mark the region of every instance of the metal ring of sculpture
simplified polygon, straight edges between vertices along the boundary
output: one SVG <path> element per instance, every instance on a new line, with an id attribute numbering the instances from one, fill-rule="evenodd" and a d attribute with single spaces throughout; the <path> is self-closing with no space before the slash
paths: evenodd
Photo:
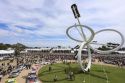
<path id="1" fill-rule="evenodd" d="M 112 29 L 104 29 L 94 33 L 93 29 L 85 25 L 74 25 L 69 27 L 68 27 L 66 31 L 67 36 L 71 39 L 77 42 L 81 42 L 81 44 L 77 54 L 77 58 L 79 65 L 80 63 L 81 68 L 84 72 L 88 71 L 91 67 L 91 58 L 92 60 L 90 48 L 99 53 L 106 54 L 113 52 L 119 49 L 120 47 L 121 49 L 121 47 L 124 43 L 124 37 L 119 31 Z M 120 35 L 121 39 L 121 42 L 119 46 L 111 50 L 105 51 L 103 51 L 95 49 L 92 48 L 91 45 L 90 45 L 95 35 L 100 33 L 105 31 L 111 31 L 115 32 Z M 70 36 L 69 31 L 71 28 L 79 26 L 83 28 L 83 27 L 87 29 L 91 32 L 91 34 L 90 38 L 87 39 L 89 40 L 83 41 L 79 40 L 74 38 Z M 86 67 L 83 66 L 82 63 L 81 57 L 82 53 L 81 53 L 83 48 L 85 48 L 83 47 L 87 46 L 88 56 L 88 63 Z M 83 34 L 82 34 L 82 35 L 86 36 Z"/>

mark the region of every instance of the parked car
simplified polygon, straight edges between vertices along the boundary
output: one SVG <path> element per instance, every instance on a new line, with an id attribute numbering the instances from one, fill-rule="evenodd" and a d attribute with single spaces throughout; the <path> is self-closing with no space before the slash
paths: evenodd
<path id="1" fill-rule="evenodd" d="M 5 58 L 1 57 L 0 56 L 0 60 L 3 60 Z"/>
<path id="2" fill-rule="evenodd" d="M 41 63 L 37 61 L 38 62 L 34 62 L 37 64 Z"/>
<path id="3" fill-rule="evenodd" d="M 35 73 L 29 73 L 26 79 L 26 83 L 40 83 L 40 82 L 37 77 Z"/>
<path id="4" fill-rule="evenodd" d="M 45 65 L 50 64 L 50 62 L 42 62 L 41 65 Z"/>
<path id="5" fill-rule="evenodd" d="M 18 65 L 20 66 L 16 69 L 19 69 L 21 72 L 24 68 L 25 70 L 25 65 L 23 63 L 22 65 Z"/>
<path id="6" fill-rule="evenodd" d="M 20 70 L 19 69 L 15 69 L 17 70 L 13 70 L 9 75 L 9 78 L 13 78 L 18 76 L 20 74 Z"/>
<path id="7" fill-rule="evenodd" d="M 10 78 L 12 79 L 7 79 L 5 83 L 17 83 L 16 79 L 14 78 Z"/>

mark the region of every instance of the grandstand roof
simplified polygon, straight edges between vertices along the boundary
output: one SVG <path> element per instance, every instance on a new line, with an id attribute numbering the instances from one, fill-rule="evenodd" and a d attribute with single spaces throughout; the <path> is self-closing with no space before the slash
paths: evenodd
<path id="1" fill-rule="evenodd" d="M 14 53 L 14 50 L 0 50 L 0 54 L 10 54 Z"/>
<path id="2" fill-rule="evenodd" d="M 125 54 L 125 51 L 115 51 L 122 54 Z"/>
<path id="3" fill-rule="evenodd" d="M 52 48 L 29 48 L 24 50 L 26 50 L 26 51 L 30 50 L 33 51 L 37 51 L 46 50 L 50 50 Z"/>

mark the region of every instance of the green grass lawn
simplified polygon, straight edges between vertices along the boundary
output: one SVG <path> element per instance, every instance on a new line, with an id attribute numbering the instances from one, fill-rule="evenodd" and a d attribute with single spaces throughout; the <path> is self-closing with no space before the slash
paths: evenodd
<path id="1" fill-rule="evenodd" d="M 103 66 L 99 65 L 92 65 L 92 67 L 90 73 L 83 73 L 81 70 L 79 65 L 77 64 L 70 64 L 70 68 L 68 65 L 64 64 L 60 63 L 62 64 L 55 64 L 51 65 L 52 68 L 52 69 L 49 73 L 49 67 L 50 65 L 44 66 L 41 70 L 40 68 L 39 73 L 38 75 L 40 79 L 44 83 L 107 83 L 106 76 L 104 73 L 103 68 L 105 69 L 108 76 L 109 82 L 110 83 L 125 83 L 125 69 L 120 68 L 116 67 Z M 73 80 L 66 79 L 67 77 L 67 75 L 64 70 L 66 69 L 68 71 L 70 70 L 74 72 L 75 76 L 75 80 L 71 81 Z M 56 75 L 57 75 L 58 81 L 54 82 L 53 80 L 55 76 Z M 85 79 L 85 82 L 84 81 Z"/>

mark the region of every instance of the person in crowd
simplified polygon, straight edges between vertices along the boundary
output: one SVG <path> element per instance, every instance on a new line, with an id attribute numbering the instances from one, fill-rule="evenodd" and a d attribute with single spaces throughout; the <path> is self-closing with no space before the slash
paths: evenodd
<path id="1" fill-rule="evenodd" d="M 58 78 L 57 75 L 55 75 L 54 80 L 55 83 L 58 79 L 56 78 Z"/>
<path id="2" fill-rule="evenodd" d="M 53 69 L 51 68 L 53 67 L 49 66 L 49 72 Z"/>
<path id="3" fill-rule="evenodd" d="M 75 78 L 74 74 L 71 70 L 70 75 L 70 80 L 74 80 Z"/>
<path id="4" fill-rule="evenodd" d="M 67 69 L 65 67 L 64 71 L 66 75 L 67 72 Z"/>
<path id="5" fill-rule="evenodd" d="M 2 78 L 3 77 L 2 72 L 0 72 L 0 83 Z"/>

